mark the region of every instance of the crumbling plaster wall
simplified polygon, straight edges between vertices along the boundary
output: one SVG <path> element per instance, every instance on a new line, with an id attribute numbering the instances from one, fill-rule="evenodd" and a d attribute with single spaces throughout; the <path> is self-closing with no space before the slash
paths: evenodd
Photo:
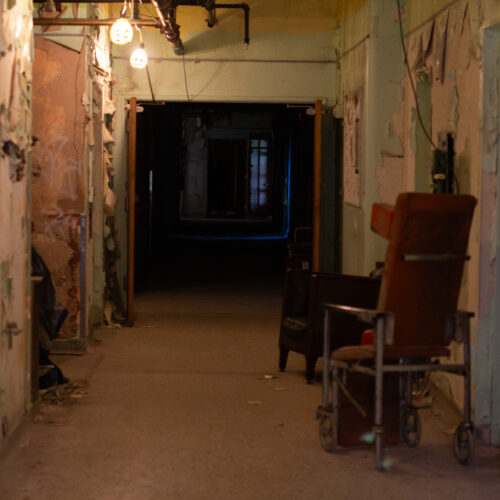
<path id="1" fill-rule="evenodd" d="M 467 0 L 422 2 L 415 0 L 401 1 L 402 12 L 409 63 L 416 82 L 423 114 L 434 143 L 439 145 L 441 134 L 451 133 L 455 140 L 455 160 L 457 180 L 460 192 L 473 194 L 479 201 L 474 219 L 469 246 L 470 262 L 466 265 L 459 307 L 476 312 L 473 336 L 474 401 L 476 424 L 485 438 L 500 443 L 499 425 L 495 423 L 500 415 L 500 393 L 496 377 L 495 365 L 500 359 L 500 347 L 494 332 L 499 323 L 497 286 L 500 282 L 496 263 L 498 224 L 497 212 L 498 110 L 498 45 L 497 30 L 493 29 L 499 22 L 500 6 L 494 1 Z M 344 205 L 344 272 L 366 274 L 385 253 L 384 245 L 376 244 L 369 227 L 370 206 L 375 200 L 393 204 L 398 193 L 407 190 L 431 191 L 430 155 L 431 145 L 423 136 L 417 120 L 415 101 L 404 62 L 395 1 L 371 0 L 368 25 L 355 24 L 353 37 L 364 42 L 366 56 L 365 65 L 347 65 L 347 60 L 341 60 L 340 72 L 349 71 L 349 76 L 342 76 L 342 92 L 338 97 L 338 104 L 345 102 L 345 96 L 357 89 L 348 83 L 352 81 L 364 86 L 360 169 L 361 181 L 360 208 Z M 459 405 L 463 403 L 463 387 L 462 378 L 450 376 L 448 389 Z M 460 346 L 453 346 L 452 361 L 461 355 Z M 356 252 L 363 258 L 351 259 L 352 250 Z M 484 52 L 485 41 L 489 43 L 489 53 Z M 349 18 L 342 21 L 348 27 Z M 355 50 L 361 51 L 361 43 Z"/>
<path id="2" fill-rule="evenodd" d="M 475 381 L 476 399 L 476 420 L 490 436 L 492 443 L 500 445 L 500 339 L 498 333 L 500 326 L 500 268 L 497 264 L 500 238 L 500 203 L 498 193 L 500 189 L 500 177 L 498 173 L 499 154 L 500 78 L 500 6 L 495 1 L 483 1 L 480 6 L 478 19 L 481 24 L 481 28 L 479 41 L 481 45 L 481 66 L 482 70 L 480 94 L 481 100 L 481 156 L 480 161 L 481 175 L 480 224 L 479 236 L 480 240 L 479 250 L 480 262 L 479 288 L 478 323 L 475 333 L 476 342 L 474 354 L 477 365 L 484 368 L 477 371 Z"/>
<path id="3" fill-rule="evenodd" d="M 337 2 L 314 0 L 306 3 L 298 0 L 278 0 L 271 2 L 250 0 L 250 44 L 246 48 L 243 43 L 243 11 L 217 9 L 219 23 L 212 29 L 207 28 L 205 21 L 206 13 L 199 7 L 179 7 L 177 18 L 185 48 L 185 58 L 175 56 L 169 43 L 155 30 L 144 30 L 145 47 L 150 59 L 149 70 L 155 98 L 160 100 L 189 101 L 296 103 L 311 103 L 320 98 L 327 106 L 335 102 L 336 70 L 333 48 L 333 31 L 340 13 Z M 117 80 L 116 155 L 115 153 L 117 197 L 126 200 L 127 160 L 127 138 L 125 133 L 126 103 L 129 96 L 137 96 L 139 100 L 152 100 L 146 70 L 133 70 L 127 60 L 138 43 L 136 34 L 133 43 L 123 47 L 113 46 L 113 72 Z M 117 216 L 117 226 L 122 250 L 126 249 L 127 215 L 122 205 Z M 120 265 L 121 282 L 126 274 L 126 259 L 122 258 Z"/>
<path id="4" fill-rule="evenodd" d="M 339 25 L 335 41 L 335 48 L 339 62 L 340 81 L 337 90 L 335 113 L 349 122 L 354 93 L 360 97 L 359 111 L 356 116 L 357 126 L 348 128 L 344 136 L 344 194 L 342 235 L 343 245 L 343 256 L 342 269 L 344 273 L 365 275 L 375 268 L 376 262 L 384 260 L 386 243 L 370 231 L 371 205 L 380 200 L 381 184 L 386 192 L 404 191 L 408 180 L 397 169 L 402 157 L 402 146 L 394 130 L 391 117 L 399 108 L 401 97 L 401 82 L 404 72 L 403 60 L 398 39 L 398 27 L 394 0 L 367 0 L 355 8 L 349 7 L 349 2 L 345 2 L 345 14 Z M 382 157 L 386 159 L 386 169 L 380 170 Z M 380 184 L 379 178 L 386 178 Z M 373 175 L 378 169 L 378 176 Z"/>
<path id="5" fill-rule="evenodd" d="M 89 331 L 90 323 L 97 323 L 103 320 L 105 280 L 104 260 L 105 218 L 114 207 L 114 201 L 109 194 L 109 170 L 113 160 L 108 146 L 114 141 L 107 128 L 115 108 L 111 101 L 111 78 L 109 58 L 109 38 L 106 28 L 70 27 L 51 27 L 49 31 L 37 27 L 35 48 L 33 108 L 34 112 L 33 133 L 38 139 L 33 155 L 33 241 L 49 267 L 60 300 L 70 313 L 60 333 L 61 348 L 81 350 L 85 348 L 85 338 Z M 62 17 L 76 17 L 105 16 L 95 5 L 83 5 L 70 9 L 63 8 Z M 59 13 L 39 11 L 36 15 L 53 16 Z"/>
<path id="6" fill-rule="evenodd" d="M 406 40 L 408 48 L 408 57 L 414 80 L 426 82 L 430 87 L 431 119 L 429 125 L 429 131 L 436 146 L 441 147 L 440 138 L 452 133 L 455 147 L 456 191 L 472 194 L 481 199 L 481 169 L 479 160 L 481 156 L 480 113 L 480 51 L 478 2 L 461 1 L 444 10 L 435 17 L 422 21 L 420 11 L 408 9 L 407 29 L 410 33 Z M 420 126 L 417 121 L 415 102 L 407 74 L 403 83 L 405 99 L 404 108 L 395 119 L 400 125 L 402 142 L 405 155 L 405 168 L 409 180 L 414 182 L 418 168 L 427 180 L 426 192 L 431 192 L 431 164 L 416 164 L 416 133 Z M 466 264 L 459 307 L 463 309 L 478 312 L 479 292 L 479 233 L 480 207 L 478 207 L 474 218 L 469 245 L 470 262 Z M 446 377 L 451 395 L 459 405 L 463 407 L 463 381 L 461 377 L 451 375 Z M 463 360 L 462 346 L 452 345 L 451 362 Z M 419 146 L 430 152 L 431 146 L 428 140 Z"/>
<path id="7" fill-rule="evenodd" d="M 371 31 L 370 20 L 371 6 L 369 1 L 359 2 L 355 9 L 347 0 L 342 0 L 342 17 L 336 28 L 334 36 L 334 47 L 337 63 L 337 79 L 335 105 L 334 112 L 340 118 L 344 118 L 349 111 L 344 109 L 344 105 L 354 94 L 360 97 L 359 110 L 361 122 L 355 138 L 357 144 L 355 153 L 356 159 L 352 161 L 352 169 L 356 168 L 358 172 L 353 171 L 350 180 L 356 185 L 357 197 L 362 196 L 364 191 L 363 182 L 366 177 L 364 173 L 364 162 L 366 157 L 363 150 L 360 146 L 365 138 L 363 129 L 366 98 L 367 75 L 366 74 L 368 45 Z M 359 204 L 348 203 L 344 202 L 342 213 L 342 271 L 351 274 L 363 274 L 362 264 L 364 256 L 365 225 L 363 211 Z M 349 174 L 344 171 L 344 182 L 348 182 Z M 344 155 L 349 151 L 345 142 L 344 147 Z"/>
<path id="8" fill-rule="evenodd" d="M 0 448 L 4 439 L 15 428 L 24 412 L 29 409 L 29 365 L 26 360 L 30 358 L 30 267 L 28 253 L 30 243 L 29 188 L 31 141 L 31 77 L 32 41 L 31 2 L 24 0 L 11 1 L 0 0 L 0 224 Z M 6 334 L 8 329 L 13 335 Z"/>
<path id="9" fill-rule="evenodd" d="M 61 302 L 68 311 L 68 317 L 60 333 L 61 338 L 72 338 L 77 336 L 80 325 L 80 298 L 81 216 L 86 209 L 87 182 L 85 141 L 86 123 L 85 103 L 82 99 L 86 89 L 86 62 L 87 54 L 85 42 L 79 52 L 38 36 L 35 40 L 35 57 L 33 69 L 33 134 L 38 140 L 33 149 L 33 192 L 32 201 L 33 243 L 46 262 Z"/>
<path id="10" fill-rule="evenodd" d="M 409 61 L 416 79 L 426 80 L 430 86 L 431 121 L 430 125 L 433 141 L 439 146 L 440 134 L 452 134 L 455 140 L 456 189 L 463 193 L 473 194 L 478 200 L 468 248 L 471 259 L 466 265 L 459 307 L 474 312 L 472 344 L 473 356 L 473 395 L 476 427 L 483 438 L 494 443 L 500 443 L 500 427 L 497 422 L 500 415 L 500 392 L 496 378 L 495 364 L 500 360 L 500 345 L 494 333 L 498 323 L 498 272 L 496 262 L 498 226 L 497 222 L 498 102 L 498 36 L 492 36 L 488 28 L 499 23 L 500 8 L 497 3 L 489 1 L 463 0 L 454 2 L 446 8 L 425 9 L 420 2 L 407 2 Z M 403 83 L 406 110 L 395 120 L 404 124 L 402 128 L 407 174 L 409 179 L 415 178 L 416 169 L 426 169 L 426 176 L 430 185 L 430 165 L 415 164 L 415 137 L 419 126 L 416 122 L 415 105 L 407 77 Z M 449 376 L 449 389 L 457 404 L 463 406 L 463 382 L 461 377 Z M 462 358 L 462 347 L 453 344 L 451 362 Z"/>

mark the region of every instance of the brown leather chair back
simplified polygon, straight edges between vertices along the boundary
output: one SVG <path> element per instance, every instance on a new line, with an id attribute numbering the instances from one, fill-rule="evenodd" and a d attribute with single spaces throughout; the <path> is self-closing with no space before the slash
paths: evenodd
<path id="1" fill-rule="evenodd" d="M 449 343 L 445 337 L 447 315 L 456 312 L 471 223 L 476 200 L 473 196 L 466 195 L 405 193 L 398 196 L 389 235 L 389 241 L 378 304 L 378 310 L 393 312 L 395 316 L 394 337 L 394 345 L 411 345 L 444 346 Z"/>

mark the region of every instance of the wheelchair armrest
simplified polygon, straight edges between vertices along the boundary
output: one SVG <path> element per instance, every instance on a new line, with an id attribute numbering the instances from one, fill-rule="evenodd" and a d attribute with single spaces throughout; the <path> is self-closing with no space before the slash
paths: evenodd
<path id="1" fill-rule="evenodd" d="M 355 316 L 360 321 L 366 323 L 371 323 L 375 325 L 379 319 L 384 319 L 384 344 L 393 344 L 394 318 L 393 313 L 389 312 L 381 311 L 374 309 L 358 307 L 327 303 L 322 304 L 325 310 L 330 310 Z"/>
<path id="2" fill-rule="evenodd" d="M 343 305 L 327 303 L 323 303 L 322 305 L 325 309 L 329 309 L 348 314 L 356 316 L 360 321 L 368 323 L 374 323 L 378 317 L 382 317 L 390 313 L 383 312 L 373 309 L 365 308 Z"/>

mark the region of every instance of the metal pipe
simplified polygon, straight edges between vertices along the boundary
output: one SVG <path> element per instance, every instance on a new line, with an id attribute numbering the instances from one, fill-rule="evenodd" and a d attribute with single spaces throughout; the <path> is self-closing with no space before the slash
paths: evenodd
<path id="1" fill-rule="evenodd" d="M 470 339 L 468 334 L 467 338 L 464 344 L 464 360 L 465 368 L 464 373 L 465 377 L 464 406 L 464 419 L 467 424 L 471 424 L 472 420 L 471 403 L 471 373 L 470 350 Z"/>
<path id="2" fill-rule="evenodd" d="M 166 2 L 167 20 L 166 20 L 157 0 L 142 0 L 142 3 L 151 3 L 157 12 L 162 29 L 161 30 L 168 40 L 173 46 L 174 50 L 177 55 L 182 55 L 184 50 L 182 42 L 180 38 L 179 27 L 175 21 L 175 10 L 177 6 L 200 6 L 206 8 L 209 16 L 207 21 L 209 27 L 213 27 L 216 23 L 215 8 L 237 9 L 244 9 L 245 20 L 245 29 L 244 42 L 246 46 L 250 43 L 249 34 L 249 5 L 245 3 L 235 4 L 231 3 L 227 4 L 216 4 L 211 0 L 170 0 Z M 89 25 L 112 25 L 115 20 L 55 19 L 48 19 L 34 18 L 34 24 L 45 26 L 52 25 L 56 26 Z M 157 26 L 156 21 L 146 20 L 140 20 L 135 23 L 139 26 Z M 76 0 L 68 3 L 94 3 L 96 0 Z M 99 3 L 122 3 L 122 0 L 103 0 Z M 111 21 L 105 23 L 101 21 Z"/>
<path id="3" fill-rule="evenodd" d="M 207 21 L 207 26 L 210 28 L 214 27 L 217 22 L 216 14 L 215 12 L 214 1 L 210 1 L 212 2 L 206 4 L 205 7 L 206 8 L 208 17 L 206 21 Z"/>
<path id="4" fill-rule="evenodd" d="M 162 12 L 156 0 L 151 0 L 151 2 L 155 8 L 158 14 L 162 27 L 164 28 L 166 27 L 166 23 Z"/>
<path id="5" fill-rule="evenodd" d="M 324 312 L 323 335 L 324 335 L 323 342 L 323 395 L 322 399 L 323 409 L 327 408 L 328 402 L 329 376 L 330 354 L 330 332 L 329 309 L 325 308 Z"/>
<path id="6" fill-rule="evenodd" d="M 185 62 L 192 62 L 197 63 L 210 62 L 233 63 L 254 63 L 261 64 L 259 63 L 272 64 L 336 64 L 336 60 L 316 60 L 272 59 L 252 59 L 230 58 L 214 58 L 190 57 L 185 59 Z M 156 61 L 179 61 L 178 57 L 152 57 L 147 60 Z M 128 60 L 128 58 L 120 56 L 113 57 L 117 60 L 121 59 Z M 311 106 L 307 105 L 301 104 L 296 106 L 298 107 L 303 108 Z"/>
<path id="7" fill-rule="evenodd" d="M 382 425 L 383 411 L 383 382 L 384 354 L 384 350 L 386 327 L 385 316 L 381 316 L 377 319 L 376 328 L 376 338 L 375 367 L 376 371 L 375 380 L 375 423 L 374 427 L 376 454 L 376 463 L 379 470 L 383 470 L 383 456 L 384 452 L 383 447 L 383 429 Z"/>
<path id="8" fill-rule="evenodd" d="M 175 21 L 175 9 L 178 3 L 173 0 L 167 0 L 165 7 L 167 19 L 166 20 L 162 9 L 156 0 L 151 0 L 151 1 L 157 12 L 162 26 L 161 31 L 172 45 L 176 55 L 183 55 L 184 49 L 180 35 L 179 27 Z"/>
<path id="9" fill-rule="evenodd" d="M 116 18 L 110 19 L 65 19 L 57 18 L 53 19 L 45 18 L 34 18 L 33 21 L 34 25 L 47 26 L 111 26 L 116 22 Z M 134 21 L 138 26 L 151 27 L 158 27 L 157 21 L 149 20 L 140 20 Z"/>
<path id="10" fill-rule="evenodd" d="M 413 364 L 411 365 L 384 365 L 383 370 L 384 373 L 399 372 L 412 372 L 435 371 L 453 372 L 464 375 L 466 371 L 465 365 L 461 364 Z M 357 366 L 356 368 L 352 368 L 356 371 L 358 370 Z"/>
<path id="11" fill-rule="evenodd" d="M 230 3 L 232 4 L 215 4 L 213 8 L 221 8 L 232 9 L 239 8 L 244 10 L 245 22 L 245 32 L 244 41 L 245 45 L 249 45 L 250 40 L 249 37 L 249 13 L 250 9 L 249 5 L 245 3 L 236 4 Z"/>
<path id="12" fill-rule="evenodd" d="M 339 379 L 338 375 L 339 373 L 339 367 L 333 361 L 332 378 L 332 398 L 333 414 L 333 418 L 334 424 L 333 429 L 337 436 L 334 436 L 335 444 L 337 444 L 339 440 L 339 433 L 338 435 L 339 427 L 339 414 L 340 406 L 339 383 L 338 385 Z"/>

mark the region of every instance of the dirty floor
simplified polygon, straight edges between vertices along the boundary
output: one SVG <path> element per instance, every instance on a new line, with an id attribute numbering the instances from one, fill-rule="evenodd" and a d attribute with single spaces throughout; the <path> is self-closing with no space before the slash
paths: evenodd
<path id="1" fill-rule="evenodd" d="M 47 393 L 36 423 L 26 422 L 0 457 L 0 500 L 131 500 L 274 499 L 456 499 L 494 499 L 500 496 L 500 452 L 495 448 L 478 447 L 473 465 L 460 466 L 452 455 L 450 425 L 439 408 L 423 411 L 424 435 L 420 447 L 412 450 L 403 445 L 388 448 L 389 468 L 384 474 L 375 470 L 373 453 L 367 449 L 325 453 L 319 443 L 315 409 L 320 401 L 321 387 L 319 381 L 312 385 L 305 384 L 303 357 L 291 353 L 286 373 L 277 372 L 280 301 L 280 282 L 244 284 L 227 280 L 215 285 L 209 283 L 140 294 L 137 298 L 137 318 L 134 328 L 98 329 L 85 356 L 58 356 L 54 358 L 72 384 L 60 393 Z"/>

